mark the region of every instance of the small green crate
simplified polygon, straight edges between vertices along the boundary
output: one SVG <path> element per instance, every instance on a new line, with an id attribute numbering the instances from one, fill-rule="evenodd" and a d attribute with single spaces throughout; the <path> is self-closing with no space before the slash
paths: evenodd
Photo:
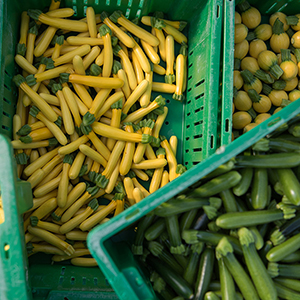
<path id="1" fill-rule="evenodd" d="M 117 299 L 117 295 L 123 299 L 138 299 L 130 296 L 136 293 L 125 285 L 115 294 L 109 284 L 113 284 L 113 288 L 120 288 L 110 278 L 114 276 L 123 278 L 120 282 L 127 283 L 126 278 L 134 280 L 135 264 L 134 257 L 129 258 L 132 270 L 127 270 L 126 276 L 121 273 L 105 274 L 107 281 L 99 269 L 80 268 L 68 264 L 52 265 L 49 256 L 37 254 L 27 260 L 21 214 L 31 207 L 32 201 L 30 186 L 27 182 L 17 180 L 16 166 L 9 140 L 12 136 L 12 119 L 15 112 L 17 97 L 17 90 L 11 79 L 19 72 L 14 62 L 15 51 L 19 36 L 20 16 L 23 11 L 33 8 L 42 10 L 49 6 L 51 0 L 29 0 L 25 1 L 11 0 L 2 0 L 0 4 L 0 50 L 1 56 L 0 73 L 2 80 L 0 91 L 2 98 L 0 102 L 0 166 L 1 170 L 0 185 L 6 221 L 0 225 L 0 300 L 25 299 L 53 300 L 60 299 L 68 300 L 87 299 Z M 184 32 L 188 37 L 188 81 L 185 103 L 180 103 L 172 99 L 171 95 L 164 94 L 169 110 L 162 132 L 168 138 L 172 135 L 178 136 L 178 147 L 177 160 L 189 169 L 213 154 L 220 145 L 230 143 L 231 126 L 224 127 L 225 121 L 220 120 L 224 112 L 224 106 L 221 95 L 222 89 L 219 76 L 220 72 L 223 12 L 223 0 L 190 1 L 186 0 L 177 1 L 143 0 L 62 0 L 61 7 L 70 7 L 74 9 L 76 18 L 84 17 L 87 6 L 93 6 L 97 14 L 104 10 L 110 13 L 119 8 L 130 19 L 158 11 L 163 11 L 170 19 L 186 20 L 189 24 Z M 145 278 L 136 284 L 140 284 L 141 299 L 153 299 L 154 295 L 149 285 L 144 289 Z M 127 213 L 128 218 L 143 213 L 138 206 Z M 168 185 L 161 200 L 165 202 L 173 191 Z M 177 180 L 175 190 L 180 191 L 183 180 Z M 153 197 L 142 202 L 152 208 Z M 108 265 L 112 262 L 109 255 L 103 257 L 103 263 L 108 259 Z M 154 197 L 160 199 L 162 193 L 155 193 Z M 125 234 L 126 241 L 130 240 L 130 234 Z M 161 80 L 155 74 L 154 81 Z M 124 257 L 131 257 L 128 251 Z M 112 251 L 111 255 L 119 254 Z"/>

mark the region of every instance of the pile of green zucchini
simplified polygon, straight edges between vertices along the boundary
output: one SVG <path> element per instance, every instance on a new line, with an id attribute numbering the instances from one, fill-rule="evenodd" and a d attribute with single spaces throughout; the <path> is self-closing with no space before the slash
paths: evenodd
<path id="1" fill-rule="evenodd" d="M 159 299 L 229 300 L 250 299 L 274 300 L 279 299 L 300 300 L 300 123 L 300 116 L 296 116 L 269 135 L 257 142 L 245 151 L 213 171 L 198 182 L 180 194 L 159 206 L 139 221 L 132 247 L 132 251 L 148 269 L 153 288 Z"/>

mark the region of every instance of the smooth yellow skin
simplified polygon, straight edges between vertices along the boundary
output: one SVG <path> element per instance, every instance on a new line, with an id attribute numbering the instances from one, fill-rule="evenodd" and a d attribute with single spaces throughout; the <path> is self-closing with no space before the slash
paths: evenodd
<path id="1" fill-rule="evenodd" d="M 91 141 L 98 152 L 103 156 L 106 161 L 108 161 L 111 154 L 111 153 L 102 141 L 97 136 L 93 131 L 91 131 L 88 136 L 88 137 Z"/>
<path id="2" fill-rule="evenodd" d="M 63 208 L 66 204 L 68 191 L 67 192 L 67 187 L 69 183 L 69 176 L 70 164 L 66 163 L 64 163 L 63 166 L 62 175 L 61 179 L 59 183 L 58 189 L 57 202 L 58 206 Z"/>
<path id="3" fill-rule="evenodd" d="M 133 69 L 134 69 L 137 81 L 138 85 L 139 84 L 145 79 L 143 70 L 142 69 L 137 57 L 136 56 L 134 52 L 130 53 L 132 54 L 132 61 Z"/>
<path id="4" fill-rule="evenodd" d="M 176 85 L 172 84 L 165 83 L 159 82 L 153 82 L 152 85 L 152 91 L 162 93 L 167 93 L 172 94 L 174 93 L 176 89 Z"/>
<path id="5" fill-rule="evenodd" d="M 169 142 L 170 146 L 175 157 L 176 157 L 177 151 L 178 140 L 177 136 L 174 135 L 170 137 Z"/>
<path id="6" fill-rule="evenodd" d="M 85 70 L 89 68 L 92 63 L 93 63 L 100 53 L 100 48 L 98 46 L 94 46 L 90 49 L 92 50 L 85 56 L 84 55 L 83 62 L 84 68 Z"/>
<path id="7" fill-rule="evenodd" d="M 144 79 L 133 91 L 130 96 L 125 103 L 122 110 L 124 114 L 127 114 L 129 110 L 136 101 L 146 92 L 149 85 L 149 81 L 146 79 Z"/>
<path id="8" fill-rule="evenodd" d="M 122 80 L 123 80 L 124 84 L 122 87 L 122 90 L 127 100 L 131 94 L 131 90 L 129 84 L 129 83 L 126 72 L 122 69 L 120 69 L 119 71 L 118 69 L 117 76 L 114 74 L 114 78 L 116 76 L 118 78 Z"/>
<path id="9" fill-rule="evenodd" d="M 243 133 L 245 133 L 249 131 L 258 125 L 257 123 L 251 123 L 247 125 L 243 128 Z"/>
<path id="10" fill-rule="evenodd" d="M 281 12 L 277 12 L 273 14 L 272 14 L 269 19 L 269 22 L 272 27 L 277 18 L 279 18 L 279 20 L 284 24 L 283 28 L 285 32 L 286 31 L 288 30 L 290 26 L 288 24 L 287 26 L 286 19 L 286 14 L 285 14 Z"/>
<path id="11" fill-rule="evenodd" d="M 62 90 L 64 97 L 71 112 L 74 119 L 74 121 L 77 127 L 79 127 L 81 123 L 81 119 L 78 105 L 73 93 L 69 87 L 68 86 L 64 86 Z"/>
<path id="12" fill-rule="evenodd" d="M 87 192 L 85 192 L 79 199 L 75 200 L 63 214 L 61 218 L 61 221 L 64 223 L 70 220 L 79 209 L 91 198 L 91 195 Z"/>
<path id="13" fill-rule="evenodd" d="M 242 90 L 239 90 L 236 96 L 233 101 L 234 101 L 235 108 L 241 111 L 248 111 L 252 106 L 252 101 L 249 96 L 248 93 Z"/>
<path id="14" fill-rule="evenodd" d="M 67 19 L 57 18 L 52 18 L 42 13 L 40 15 L 38 20 L 43 23 L 50 26 L 55 26 L 63 30 L 67 30 L 79 32 L 84 32 L 88 31 L 88 27 L 87 23 L 79 21 Z"/>
<path id="15" fill-rule="evenodd" d="M 269 40 L 272 35 L 272 26 L 268 24 L 261 24 L 254 30 L 256 34 L 257 38 L 262 40 L 265 41 Z"/>
<path id="16" fill-rule="evenodd" d="M 45 166 L 49 161 L 55 157 L 58 153 L 59 148 L 56 148 L 51 151 L 50 151 L 46 154 L 42 156 L 34 162 L 26 167 L 24 170 L 24 174 L 27 176 L 29 176 L 33 174 L 36 170 Z"/>
<path id="17" fill-rule="evenodd" d="M 163 114 L 158 116 L 155 122 L 152 132 L 153 137 L 158 138 L 160 133 L 160 131 L 165 120 L 168 113 L 168 107 L 166 106 L 164 106 L 164 112 Z"/>
<path id="18" fill-rule="evenodd" d="M 33 247 L 32 252 L 35 253 L 42 252 L 47 254 L 60 255 L 65 255 L 65 253 L 63 251 L 56 247 L 49 244 L 44 245 L 44 244 L 33 243 L 32 245 Z"/>
<path id="19" fill-rule="evenodd" d="M 295 101 L 300 98 L 300 91 L 296 89 L 294 90 L 293 90 L 289 93 L 288 98 L 289 100 L 293 102 L 294 101 Z"/>
<path id="20" fill-rule="evenodd" d="M 169 174 L 167 170 L 164 170 L 163 173 L 161 181 L 161 186 L 159 187 L 162 187 L 166 185 L 169 181 Z"/>
<path id="21" fill-rule="evenodd" d="M 27 213 L 31 211 L 35 210 L 48 200 L 52 198 L 56 198 L 57 194 L 57 190 L 54 190 L 43 197 L 37 198 L 33 198 L 33 206 L 28 210 L 25 212 Z"/>
<path id="22" fill-rule="evenodd" d="M 291 40 L 291 44 L 296 48 L 300 48 L 300 32 L 298 31 L 292 36 Z"/>
<path id="23" fill-rule="evenodd" d="M 67 53 L 61 56 L 56 59 L 54 59 L 54 66 L 56 67 L 60 65 L 65 64 L 72 62 L 74 56 L 78 55 L 80 57 L 85 55 L 89 53 L 91 49 L 91 46 L 86 44 L 79 47 L 74 50 Z"/>
<path id="24" fill-rule="evenodd" d="M 50 44 L 58 28 L 56 27 L 49 26 L 45 31 L 45 32 L 40 40 L 36 38 L 36 42 L 38 42 L 34 50 L 34 56 L 37 57 L 41 56 L 46 51 Z M 54 52 L 54 47 L 53 50 Z M 52 53 L 49 55 L 50 56 Z"/>
<path id="25" fill-rule="evenodd" d="M 282 76 L 281 75 L 281 79 L 288 81 L 296 77 L 298 73 L 298 68 L 297 64 L 296 64 L 291 60 L 292 61 L 287 61 L 281 62 L 280 67 L 283 71 L 284 72 Z"/>
<path id="26" fill-rule="evenodd" d="M 114 170 L 113 171 L 109 179 L 108 185 L 106 186 L 105 191 L 108 194 L 112 193 L 113 190 L 117 182 L 119 176 L 120 160 L 121 160 L 119 157 L 119 159 Z"/>
<path id="27" fill-rule="evenodd" d="M 124 83 L 122 79 L 116 78 L 108 78 L 96 76 L 86 76 L 75 74 L 70 74 L 69 78 L 69 82 L 73 83 L 78 84 L 86 85 L 92 87 L 97 87 L 105 89 L 111 89 L 120 88 L 122 87 Z"/>
<path id="28" fill-rule="evenodd" d="M 41 147 L 47 147 L 49 146 L 49 142 L 48 140 L 44 141 L 40 141 L 32 143 L 25 144 L 18 140 L 16 141 L 11 141 L 11 146 L 12 144 L 13 149 L 33 149 Z"/>
<path id="29" fill-rule="evenodd" d="M 149 59 L 153 62 L 154 65 L 155 63 L 157 66 L 160 62 L 160 58 L 156 51 L 154 50 L 153 46 L 150 45 L 146 42 L 142 40 L 140 41 L 144 51 Z"/>
<path id="30" fill-rule="evenodd" d="M 246 38 L 248 33 L 248 29 L 245 25 L 241 23 L 242 24 L 237 24 L 236 23 L 235 28 L 234 43 L 236 44 L 240 43 Z"/>
<path id="31" fill-rule="evenodd" d="M 133 158 L 133 162 L 136 164 L 140 163 L 142 161 L 146 148 L 147 144 L 145 144 L 139 143 L 136 148 Z M 152 132 L 152 129 L 146 127 L 143 133 L 145 134 L 149 134 L 149 136 Z"/>
<path id="32" fill-rule="evenodd" d="M 125 142 L 125 141 L 118 140 L 115 145 L 106 166 L 105 169 L 102 174 L 103 175 L 107 178 L 111 178 L 110 177 L 114 170 L 123 151 L 126 143 Z"/>
<path id="33" fill-rule="evenodd" d="M 142 28 L 140 26 L 136 25 L 127 19 L 122 15 L 117 21 L 119 25 L 123 26 L 125 28 L 134 35 L 141 39 L 142 40 L 144 40 L 152 46 L 158 46 L 159 44 L 159 40 L 154 36 L 150 33 Z"/>
<path id="34" fill-rule="evenodd" d="M 135 188 L 139 188 L 143 194 L 144 195 L 144 199 L 145 198 L 151 194 L 140 184 L 136 178 L 132 178 L 132 181 Z"/>
<path id="35" fill-rule="evenodd" d="M 251 123 L 251 116 L 246 112 L 237 112 L 233 114 L 232 119 L 233 128 L 236 129 L 242 129 L 247 125 Z"/>
<path id="36" fill-rule="evenodd" d="M 72 135 L 74 133 L 75 129 L 73 118 L 72 118 L 70 110 L 67 104 L 66 100 L 62 91 L 60 90 L 58 90 L 56 94 L 60 102 L 60 106 L 62 114 L 62 116 L 64 127 L 66 131 L 69 135 Z"/>
<path id="37" fill-rule="evenodd" d="M 86 156 L 85 155 L 85 154 L 79 151 L 76 156 L 69 171 L 69 178 L 72 180 L 77 178 Z"/>
<path id="38" fill-rule="evenodd" d="M 32 90 L 35 92 L 40 91 L 39 90 L 43 88 L 45 86 L 40 82 L 39 82 L 32 86 Z M 26 107 L 30 105 L 31 104 L 31 100 L 27 94 L 23 96 L 23 103 Z M 44 72 L 46 69 L 46 65 L 40 64 L 36 73 L 37 74 Z M 47 91 L 49 90 L 46 87 Z"/>
<path id="39" fill-rule="evenodd" d="M 253 74 L 258 70 L 259 70 L 259 66 L 256 59 L 250 56 L 246 56 L 248 57 L 244 57 L 241 61 L 241 69 L 243 70 L 247 69 L 248 70 Z"/>
<path id="40" fill-rule="evenodd" d="M 49 199 L 39 206 L 24 222 L 24 231 L 26 231 L 28 226 L 30 223 L 30 218 L 31 216 L 35 216 L 39 219 L 40 219 L 44 218 L 47 214 L 54 210 L 57 206 L 57 203 L 56 198 L 52 198 L 50 199 Z"/>
<path id="41" fill-rule="evenodd" d="M 294 90 L 296 87 L 297 89 L 298 83 L 298 77 L 294 77 L 294 78 L 288 81 L 284 81 L 286 82 L 286 87 L 283 89 L 288 92 Z"/>
<path id="42" fill-rule="evenodd" d="M 60 106 L 60 104 L 59 100 L 56 96 L 44 93 L 39 93 L 39 97 L 40 96 L 50 105 Z"/>
<path id="43" fill-rule="evenodd" d="M 58 262 L 64 261 L 66 260 L 75 258 L 87 255 L 90 255 L 90 251 L 82 246 L 82 248 L 76 248 L 74 247 L 75 243 L 73 246 L 73 247 L 75 250 L 74 254 L 70 255 L 72 256 L 64 255 L 54 255 L 51 259 L 53 260 L 51 261 Z"/>
<path id="44" fill-rule="evenodd" d="M 127 76 L 129 85 L 131 90 L 133 90 L 136 88 L 137 84 L 137 80 L 133 68 L 132 64 L 130 60 L 126 54 L 123 50 L 118 51 L 118 55 L 121 59 L 122 66 Z"/>
<path id="45" fill-rule="evenodd" d="M 146 90 L 142 96 L 140 98 L 140 104 L 142 108 L 146 108 L 149 104 L 151 99 L 151 94 L 153 78 L 153 73 L 152 71 L 149 73 L 145 73 L 145 80 L 149 81 L 148 82 L 148 85 Z"/>
<path id="46" fill-rule="evenodd" d="M 281 49 L 288 49 L 288 48 L 290 44 L 290 39 L 288 35 L 285 32 L 279 35 L 275 34 L 274 33 L 270 39 L 270 46 L 272 50 L 276 53 L 280 53 L 281 51 Z M 292 36 L 291 42 L 294 43 L 292 42 L 293 38 Z"/>
<path id="47" fill-rule="evenodd" d="M 162 147 L 165 149 L 166 153 L 166 158 L 168 163 L 169 169 L 169 181 L 170 181 L 174 180 L 177 176 L 176 171 L 177 165 L 177 161 L 175 156 L 172 150 L 168 141 L 167 140 L 163 140 L 161 143 L 161 147 Z M 160 167 L 162 167 L 161 165 Z"/>
<path id="48" fill-rule="evenodd" d="M 265 113 L 269 111 L 272 105 L 272 104 L 271 100 L 267 96 L 260 94 L 261 98 L 259 102 L 253 102 L 253 107 L 256 112 L 261 113 Z"/>
<path id="49" fill-rule="evenodd" d="M 50 244 L 51 244 L 62 250 L 65 254 L 70 255 L 72 255 L 75 251 L 75 250 L 71 245 L 60 239 L 55 235 L 51 233 L 48 231 L 38 228 L 30 226 L 28 226 L 28 231 L 32 234 L 36 236 L 41 238 Z"/>
<path id="50" fill-rule="evenodd" d="M 121 116 L 122 110 L 120 109 L 112 109 L 112 116 L 110 124 L 110 126 L 118 128 L 120 127 L 121 120 Z M 116 140 L 114 139 L 108 139 L 106 144 L 108 149 L 109 149 L 111 152 L 116 142 Z"/>
<path id="51" fill-rule="evenodd" d="M 22 100 L 24 95 L 24 91 L 23 93 L 22 89 L 18 88 L 18 97 L 16 109 L 16 114 L 18 114 L 20 116 L 21 120 L 21 124 L 22 126 L 26 124 L 27 122 L 27 113 L 26 108 L 23 104 Z"/>
<path id="52" fill-rule="evenodd" d="M 74 10 L 71 8 L 56 8 L 58 9 L 54 9 L 46 13 L 47 16 L 55 18 L 66 18 L 70 17 L 74 15 Z"/>
<path id="53" fill-rule="evenodd" d="M 117 205 L 116 206 L 115 212 L 114 213 L 114 217 L 121 213 L 123 210 L 124 212 L 124 200 L 116 200 Z"/>
<path id="54" fill-rule="evenodd" d="M 93 7 L 87 7 L 86 12 L 86 17 L 89 33 L 91 38 L 96 38 L 97 34 L 96 21 L 95 11 L 94 11 Z"/>
<path id="55" fill-rule="evenodd" d="M 92 160 L 97 161 L 97 162 L 105 167 L 106 167 L 108 163 L 100 153 L 99 155 L 99 153 L 88 146 L 84 144 L 83 144 L 79 146 L 79 150 L 86 155 L 86 156 L 91 158 Z"/>
<path id="56" fill-rule="evenodd" d="M 85 70 L 81 56 L 77 55 L 74 56 L 72 61 L 75 73 L 81 75 L 86 75 Z"/>
<path id="57" fill-rule="evenodd" d="M 97 261 L 93 258 L 74 258 L 72 259 L 71 260 L 71 264 L 75 266 L 84 267 L 96 267 L 98 266 Z"/>
<path id="58" fill-rule="evenodd" d="M 16 113 L 13 117 L 13 138 L 14 140 L 18 140 L 19 139 L 19 135 L 18 137 L 17 132 L 22 126 L 22 122 L 21 117 L 17 114 Z"/>
<path id="59" fill-rule="evenodd" d="M 269 97 L 271 101 L 274 106 L 280 106 L 282 102 L 282 99 L 288 99 L 288 97 L 287 93 L 283 90 L 272 90 L 270 94 L 267 96 Z"/>
<path id="60" fill-rule="evenodd" d="M 101 221 L 108 215 L 115 210 L 117 205 L 116 202 L 117 201 L 112 200 L 107 206 L 91 216 L 83 222 L 82 222 L 79 227 L 82 231 L 86 231 L 89 230 Z"/>
<path id="61" fill-rule="evenodd" d="M 129 202 L 131 206 L 135 204 L 135 201 L 133 195 L 134 185 L 131 178 L 129 177 L 125 177 L 123 181 L 123 182 L 127 197 L 127 199 Z"/>
<path id="62" fill-rule="evenodd" d="M 95 60 L 95 62 L 98 66 L 102 66 L 104 62 L 104 52 L 102 49 L 101 54 L 100 52 Z"/>
<path id="63" fill-rule="evenodd" d="M 23 11 L 21 15 L 20 33 L 19 45 L 20 44 L 25 44 L 26 47 L 27 45 L 27 37 L 29 26 L 30 18 L 27 13 L 26 11 Z"/>
<path id="64" fill-rule="evenodd" d="M 38 227 L 45 230 L 49 231 L 53 233 L 60 234 L 60 227 L 59 225 L 48 222 L 43 221 L 39 220 L 37 224 L 37 228 Z"/>
<path id="65" fill-rule="evenodd" d="M 159 29 L 155 28 L 155 34 L 158 40 L 159 40 L 159 44 L 158 47 L 160 56 L 163 61 L 166 61 L 166 40 L 163 31 Z"/>
<path id="66" fill-rule="evenodd" d="M 148 175 L 143 171 L 140 169 L 138 169 L 132 168 L 132 170 L 136 175 L 137 177 L 144 181 L 148 181 L 149 179 Z"/>
<path id="67" fill-rule="evenodd" d="M 271 114 L 267 113 L 260 113 L 262 114 L 258 114 L 256 118 L 254 120 L 255 123 L 259 124 L 261 123 L 270 117 L 271 117 Z"/>
<path id="68" fill-rule="evenodd" d="M 67 197 L 67 201 L 65 206 L 63 207 L 65 208 L 56 207 L 58 208 L 54 211 L 55 215 L 60 216 L 77 200 L 84 192 L 86 189 L 86 185 L 84 182 L 80 182 L 71 190 L 69 192 Z"/>
<path id="69" fill-rule="evenodd" d="M 40 155 L 39 154 L 38 150 L 32 150 L 30 154 L 30 164 L 34 162 L 35 160 L 39 158 Z"/>
<path id="70" fill-rule="evenodd" d="M 131 167 L 132 163 L 133 156 L 135 151 L 135 143 L 131 142 L 126 142 L 126 143 L 123 154 L 119 170 L 121 175 L 126 175 L 129 171 Z M 134 131 L 132 127 L 133 126 L 125 126 L 125 131 L 131 133 L 135 132 Z"/>
<path id="71" fill-rule="evenodd" d="M 102 37 L 103 42 L 104 46 L 104 59 L 102 75 L 104 77 L 110 77 L 111 71 L 112 71 L 113 59 L 113 53 L 111 41 L 111 35 L 108 33 Z"/>
<path id="72" fill-rule="evenodd" d="M 43 185 L 42 185 L 35 189 L 33 193 L 36 198 L 44 196 L 48 193 L 52 191 L 57 188 L 61 179 L 61 174 L 55 178 L 49 181 Z"/>
<path id="73" fill-rule="evenodd" d="M 129 48 L 133 48 L 134 46 L 134 42 L 131 37 L 130 37 L 122 30 L 108 18 L 107 18 L 102 22 L 105 24 L 112 30 L 114 34 L 125 46 Z"/>
<path id="74" fill-rule="evenodd" d="M 89 112 L 94 115 L 96 116 L 97 115 L 99 111 L 102 107 L 105 102 L 111 91 L 111 89 L 101 89 L 97 94 L 93 101 L 92 102 L 90 106 Z"/>
<path id="75" fill-rule="evenodd" d="M 32 190 L 36 185 L 37 185 L 40 180 L 40 177 L 44 178 L 44 173 L 42 169 L 39 169 L 35 171 L 27 180 L 27 182 L 30 182 Z"/>
<path id="76" fill-rule="evenodd" d="M 63 147 L 62 147 L 58 150 L 59 154 L 63 156 L 67 154 L 69 154 L 75 151 L 79 148 L 79 146 L 88 142 L 89 138 L 86 136 L 84 135 L 80 137 L 80 138 L 73 142 Z"/>
<path id="77" fill-rule="evenodd" d="M 38 182 L 36 186 L 37 187 L 39 187 L 47 183 L 51 180 L 53 179 L 61 173 L 63 166 L 63 162 L 59 163 L 51 169 L 51 173 L 45 170 L 44 168 L 42 169 L 44 173 L 42 174 L 45 175 L 40 177 Z"/>
<path id="78" fill-rule="evenodd" d="M 137 203 L 141 201 L 145 198 L 144 195 L 140 189 L 136 187 L 137 188 L 134 188 L 133 192 L 132 192 L 135 203 Z"/>
<path id="79" fill-rule="evenodd" d="M 61 145 L 66 145 L 68 141 L 66 137 L 60 128 L 54 123 L 50 121 L 40 112 L 39 112 L 36 117 L 43 122 L 46 126 L 52 133 L 57 140 Z"/>
<path id="80" fill-rule="evenodd" d="M 149 73 L 151 70 L 150 64 L 148 59 L 145 53 L 139 45 L 135 42 L 135 46 L 132 49 L 132 50 L 135 54 L 138 59 L 140 64 L 142 68 L 145 73 Z M 148 45 L 151 47 L 149 44 Z"/>
<path id="81" fill-rule="evenodd" d="M 35 106 L 37 106 L 40 110 L 40 111 L 44 113 L 44 114 L 50 122 L 54 122 L 56 121 L 58 116 L 57 115 L 45 100 L 42 98 L 28 86 L 26 82 L 23 82 L 20 86 L 20 87 L 31 99 Z"/>
<path id="82" fill-rule="evenodd" d="M 160 188 L 161 183 L 162 179 L 162 177 L 164 169 L 163 167 L 159 168 L 156 168 L 153 174 L 153 176 L 150 183 L 149 192 L 152 193 L 153 193 Z M 157 156 L 158 159 L 164 159 L 165 157 L 165 155 L 161 155 L 163 154 Z M 173 152 L 176 157 L 176 152 L 173 151 Z"/>
<path id="83" fill-rule="evenodd" d="M 59 229 L 61 234 L 65 234 L 68 232 L 69 232 L 75 228 L 90 216 L 94 211 L 94 210 L 89 207 L 87 207 L 84 211 L 84 212 L 76 216 L 65 223 Z"/>
<path id="84" fill-rule="evenodd" d="M 108 138 L 114 138 L 120 141 L 131 142 L 137 142 L 135 143 L 141 142 L 142 138 L 142 135 L 137 133 L 128 133 L 120 129 L 112 127 L 108 125 L 97 122 L 94 122 L 92 126 L 93 131 L 98 134 Z"/>
<path id="85" fill-rule="evenodd" d="M 145 108 L 141 108 L 130 114 L 122 121 L 125 122 L 134 122 L 142 118 L 149 113 L 160 106 L 158 104 L 156 101 L 154 101 L 151 103 Z"/>
<path id="86" fill-rule="evenodd" d="M 249 43 L 245 38 L 242 42 L 234 45 L 234 58 L 242 59 L 247 55 L 249 48 Z"/>
<path id="87" fill-rule="evenodd" d="M 166 73 L 165 67 L 164 69 L 162 66 L 158 65 L 153 65 L 153 72 L 159 75 L 165 75 Z"/>
<path id="88" fill-rule="evenodd" d="M 174 63 L 175 59 L 174 48 L 174 38 L 170 35 L 169 34 L 166 38 L 166 43 L 165 41 L 166 49 L 166 75 L 170 75 L 174 74 Z"/>
<path id="89" fill-rule="evenodd" d="M 179 54 L 176 59 L 176 87 L 175 94 L 178 95 L 182 95 L 183 93 L 184 75 L 185 71 L 184 69 L 186 68 L 185 59 L 183 55 L 181 54 Z"/>
<path id="90" fill-rule="evenodd" d="M 15 57 L 15 61 L 22 69 L 30 74 L 33 74 L 37 73 L 37 69 L 24 57 L 18 54 Z"/>

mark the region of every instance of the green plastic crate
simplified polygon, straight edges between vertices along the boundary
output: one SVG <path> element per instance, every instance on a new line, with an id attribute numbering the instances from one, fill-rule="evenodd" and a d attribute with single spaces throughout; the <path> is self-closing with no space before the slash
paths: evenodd
<path id="1" fill-rule="evenodd" d="M 12 136 L 12 121 L 17 100 L 17 90 L 11 79 L 19 71 L 14 62 L 15 49 L 19 38 L 20 15 L 22 11 L 33 8 L 42 10 L 49 6 L 51 0 L 29 0 L 25 1 L 11 0 L 2 0 L 0 4 L 0 23 L 1 56 L 0 75 L 2 79 L 0 86 L 0 93 L 2 97 L 0 104 L 0 164 L 1 170 L 0 185 L 5 215 L 5 222 L 0 225 L 0 300 L 25 299 L 53 300 L 60 299 L 68 300 L 87 299 L 117 299 L 117 295 L 113 291 L 109 283 L 98 268 L 81 268 L 66 264 L 50 265 L 51 261 L 49 256 L 37 254 L 27 259 L 24 242 L 24 235 L 21 214 L 30 208 L 32 204 L 32 198 L 29 183 L 17 180 L 16 167 L 9 141 Z M 84 17 L 86 7 L 93 6 L 97 14 L 104 10 L 110 13 L 119 8 L 129 18 L 139 17 L 155 11 L 162 11 L 172 19 L 187 20 L 190 25 L 184 31 L 189 40 L 188 63 L 188 82 L 186 96 L 186 100 L 183 104 L 173 100 L 170 95 L 165 95 L 169 113 L 164 125 L 162 133 L 168 137 L 175 134 L 179 139 L 177 156 L 178 162 L 183 164 L 189 169 L 214 153 L 218 147 L 228 139 L 221 136 L 230 136 L 231 130 L 221 130 L 224 122 L 220 120 L 223 102 L 220 96 L 222 92 L 219 83 L 220 58 L 223 6 L 223 0 L 192 1 L 128 0 L 66 0 L 61 2 L 61 7 L 72 7 L 76 12 L 75 17 L 79 18 Z M 148 283 L 144 295 L 140 299 L 151 299 L 155 297 Z M 116 293 L 123 299 L 130 299 L 133 292 L 130 288 L 124 297 L 122 289 Z M 134 259 L 125 248 L 125 256 L 130 258 L 130 263 L 134 269 L 136 264 Z M 127 241 L 133 236 L 125 233 L 121 237 Z M 146 277 L 145 276 L 140 283 L 143 290 Z M 126 275 L 130 278 L 135 278 L 128 271 Z M 139 214 L 139 208 L 130 213 Z M 151 204 L 150 199 L 143 202 Z M 159 80 L 155 74 L 154 81 Z M 102 257 L 105 264 L 106 257 Z M 161 193 L 155 196 L 160 197 Z"/>
<path id="2" fill-rule="evenodd" d="M 218 134 L 221 139 L 221 146 L 214 154 L 179 177 L 152 195 L 147 197 L 147 201 L 138 203 L 110 221 L 92 230 L 88 237 L 88 246 L 103 272 L 121 299 L 156 299 L 150 286 L 149 279 L 130 250 L 131 244 L 124 232 L 130 232 L 134 234 L 135 227 L 140 218 L 151 212 L 157 207 L 193 184 L 219 166 L 245 150 L 250 146 L 295 116 L 300 113 L 299 100 L 294 102 L 249 132 L 239 137 L 231 143 L 231 124 L 233 85 L 234 19 L 235 4 L 241 1 L 223 0 L 223 11 L 222 46 L 221 57 L 220 90 L 222 94 L 222 100 L 220 105 Z M 281 11 L 287 14 L 294 14 L 299 11 L 297 0 L 285 1 L 247 1 L 259 9 L 265 19 L 274 12 Z"/>

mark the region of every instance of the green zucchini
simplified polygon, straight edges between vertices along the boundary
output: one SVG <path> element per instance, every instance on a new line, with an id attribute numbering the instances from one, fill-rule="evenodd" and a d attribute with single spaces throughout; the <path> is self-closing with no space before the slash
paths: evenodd
<path id="1" fill-rule="evenodd" d="M 247 268 L 249 272 L 253 282 L 259 295 L 261 300 L 272 300 L 277 299 L 277 294 L 275 286 L 263 263 L 260 258 L 256 250 L 254 242 L 255 242 L 254 237 L 251 231 L 244 227 L 238 230 L 239 239 L 241 244 Z"/>
<path id="2" fill-rule="evenodd" d="M 183 297 L 186 299 L 193 299 L 194 295 L 193 290 L 189 283 L 184 280 L 180 275 L 175 272 L 167 265 L 158 259 L 150 255 L 146 258 L 149 263 L 155 270 L 163 279 L 178 295 Z"/>
<path id="3" fill-rule="evenodd" d="M 214 251 L 210 248 L 206 248 L 204 252 L 202 253 L 199 265 L 199 268 L 197 278 L 195 284 L 195 294 L 193 299 L 195 300 L 199 300 L 203 299 L 204 295 L 208 291 L 208 287 L 213 274 L 214 260 L 215 259 L 214 255 Z"/>
<path id="4" fill-rule="evenodd" d="M 237 196 L 241 196 L 245 194 L 248 190 L 251 184 L 253 175 L 253 169 L 251 168 L 244 168 L 239 171 L 242 177 L 242 178 L 239 183 L 232 188 L 233 193 Z"/>
<path id="5" fill-rule="evenodd" d="M 231 274 L 233 278 L 240 290 L 243 296 L 247 300 L 259 300 L 259 297 L 255 288 L 251 280 L 247 274 L 244 269 L 236 258 L 233 252 L 233 249 L 230 243 L 226 237 L 223 237 L 216 248 L 216 253 L 224 258 L 225 264 Z"/>
<path id="6" fill-rule="evenodd" d="M 242 155 L 236 157 L 236 166 L 241 167 L 265 168 L 291 168 L 300 165 L 300 153 L 293 152 L 291 153 L 281 153 L 269 154 L 250 156 Z"/>
<path id="7" fill-rule="evenodd" d="M 255 168 L 254 171 L 254 175 L 252 183 L 251 198 L 251 203 L 254 209 L 263 209 L 267 206 L 268 196 L 268 180 L 267 169 L 263 168 Z"/>

